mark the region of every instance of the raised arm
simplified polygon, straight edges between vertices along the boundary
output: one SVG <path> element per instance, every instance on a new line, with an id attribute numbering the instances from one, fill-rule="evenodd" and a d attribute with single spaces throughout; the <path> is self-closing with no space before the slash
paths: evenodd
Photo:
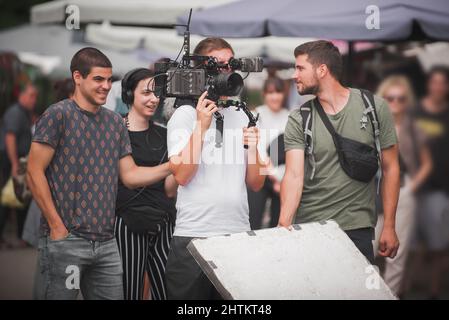
<path id="1" fill-rule="evenodd" d="M 136 165 L 131 155 L 128 155 L 121 158 L 119 162 L 119 166 L 120 178 L 123 183 L 127 188 L 132 189 L 145 186 L 150 185 L 162 180 L 170 174 L 168 162 L 154 167 L 141 167 Z"/>
<path id="2" fill-rule="evenodd" d="M 216 104 L 212 101 L 205 98 L 207 93 L 205 91 L 199 99 L 196 107 L 197 121 L 192 133 L 187 143 L 181 151 L 180 153 L 170 156 L 169 162 L 170 164 L 170 171 L 172 172 L 175 179 L 178 184 L 183 186 L 189 183 L 196 173 L 197 171 L 205 135 L 211 123 L 214 112 L 218 111 Z M 169 130 L 168 135 L 173 133 Z"/>
<path id="3" fill-rule="evenodd" d="M 267 173 L 268 161 L 264 161 L 260 155 L 258 149 L 259 133 L 259 129 L 256 127 L 251 127 L 249 128 L 243 128 L 243 141 L 244 145 L 248 145 L 248 162 L 245 182 L 250 189 L 255 192 L 259 191 L 263 187 Z"/>

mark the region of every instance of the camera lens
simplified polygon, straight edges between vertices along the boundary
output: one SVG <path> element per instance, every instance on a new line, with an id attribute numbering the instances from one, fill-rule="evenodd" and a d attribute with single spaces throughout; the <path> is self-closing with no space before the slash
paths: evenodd
<path id="1" fill-rule="evenodd" d="M 212 81 L 215 88 L 216 94 L 220 96 L 235 96 L 239 94 L 243 87 L 243 78 L 239 74 L 235 73 L 221 73 L 215 76 L 214 76 Z"/>

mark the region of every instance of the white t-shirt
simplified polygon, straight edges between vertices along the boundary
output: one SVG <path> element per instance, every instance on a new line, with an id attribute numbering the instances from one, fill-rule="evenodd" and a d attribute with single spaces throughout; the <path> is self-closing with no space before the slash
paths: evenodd
<path id="1" fill-rule="evenodd" d="M 210 127 L 206 133 L 199 165 L 196 174 L 186 186 L 179 186 L 176 205 L 177 211 L 177 216 L 174 236 L 207 237 L 242 232 L 250 230 L 246 184 L 247 152 L 244 148 L 242 140 L 243 128 L 247 126 L 249 120 L 243 112 L 231 107 L 219 111 L 224 117 L 223 142 L 221 148 L 215 147 L 216 122 L 214 117 Z M 176 110 L 167 124 L 168 156 L 178 155 L 187 144 L 195 127 L 197 118 L 195 108 L 185 104 Z"/>
<path id="2" fill-rule="evenodd" d="M 268 147 L 272 141 L 278 137 L 279 135 L 284 133 L 285 129 L 288 119 L 289 115 L 289 111 L 285 109 L 282 109 L 278 112 L 272 112 L 267 105 L 261 105 L 254 110 L 259 114 L 258 126 L 260 131 L 261 150 L 262 148 L 265 153 Z"/>

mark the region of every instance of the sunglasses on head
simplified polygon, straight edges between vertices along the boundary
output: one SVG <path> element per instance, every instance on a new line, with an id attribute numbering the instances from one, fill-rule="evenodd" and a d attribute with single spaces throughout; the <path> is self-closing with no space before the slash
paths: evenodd
<path id="1" fill-rule="evenodd" d="M 385 96 L 385 99 L 390 103 L 395 101 L 395 100 L 400 103 L 405 103 L 406 101 L 406 97 L 404 96 Z"/>

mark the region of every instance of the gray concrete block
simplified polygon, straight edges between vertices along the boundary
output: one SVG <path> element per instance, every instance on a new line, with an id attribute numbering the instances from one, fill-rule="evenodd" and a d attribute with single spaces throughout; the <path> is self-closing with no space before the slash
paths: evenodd
<path id="1" fill-rule="evenodd" d="M 324 223 L 311 223 L 294 225 L 292 231 L 282 228 L 274 228 L 203 239 L 193 239 L 187 248 L 212 282 L 225 299 L 273 299 L 277 300 L 298 299 L 396 299 L 379 274 L 376 268 L 371 265 L 334 221 L 328 221 Z"/>

